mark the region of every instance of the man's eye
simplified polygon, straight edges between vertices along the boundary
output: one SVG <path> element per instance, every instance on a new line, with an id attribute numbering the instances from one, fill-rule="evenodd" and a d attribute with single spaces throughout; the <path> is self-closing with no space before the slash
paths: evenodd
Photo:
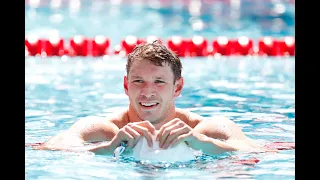
<path id="1" fill-rule="evenodd" d="M 140 80 L 133 80 L 134 83 L 142 83 L 144 81 Z"/>
<path id="2" fill-rule="evenodd" d="M 156 80 L 155 83 L 166 83 L 164 81 L 160 80 Z"/>

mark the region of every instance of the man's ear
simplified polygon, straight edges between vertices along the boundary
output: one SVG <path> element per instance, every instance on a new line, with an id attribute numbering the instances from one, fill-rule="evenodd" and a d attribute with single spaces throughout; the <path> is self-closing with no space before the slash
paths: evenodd
<path id="1" fill-rule="evenodd" d="M 128 81 L 127 76 L 124 76 L 124 79 L 123 84 L 126 95 L 128 95 Z"/>
<path id="2" fill-rule="evenodd" d="M 184 81 L 183 77 L 181 77 L 177 80 L 176 81 L 175 86 L 174 97 L 176 97 L 180 96 L 181 93 L 184 85 Z"/>

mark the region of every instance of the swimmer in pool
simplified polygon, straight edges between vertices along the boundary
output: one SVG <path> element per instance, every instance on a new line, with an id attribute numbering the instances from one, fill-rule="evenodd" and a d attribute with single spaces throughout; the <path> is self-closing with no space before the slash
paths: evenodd
<path id="1" fill-rule="evenodd" d="M 114 150 L 119 146 L 121 142 L 127 141 L 127 145 L 126 150 L 133 149 L 140 139 L 144 137 L 150 147 L 153 147 L 155 142 L 162 149 L 176 146 L 180 143 L 185 143 L 194 150 L 200 150 L 209 155 L 216 155 L 227 152 L 236 151 L 267 150 L 257 145 L 253 140 L 245 136 L 241 129 L 231 120 L 225 117 L 213 117 L 209 120 L 205 120 L 202 116 L 186 110 L 175 107 L 175 98 L 181 95 L 184 85 L 184 78 L 181 76 L 182 66 L 180 59 L 170 50 L 160 42 L 156 41 L 150 43 L 137 45 L 136 47 L 128 56 L 126 67 L 126 75 L 124 76 L 123 83 L 124 90 L 129 99 L 130 103 L 128 108 L 122 112 L 113 116 L 102 119 L 82 119 L 76 122 L 67 130 L 49 139 L 34 149 L 78 151 L 77 147 L 82 146 L 82 150 L 89 151 L 99 154 L 113 154 Z M 85 143 L 103 141 L 90 146 L 83 146 Z"/>

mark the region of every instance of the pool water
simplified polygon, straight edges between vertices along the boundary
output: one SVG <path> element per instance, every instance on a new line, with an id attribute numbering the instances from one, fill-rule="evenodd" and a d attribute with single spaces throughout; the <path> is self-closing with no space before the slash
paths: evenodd
<path id="1" fill-rule="evenodd" d="M 51 35 L 57 35 L 67 39 L 75 35 L 83 35 L 87 37 L 93 37 L 97 35 L 104 35 L 110 38 L 112 47 L 119 44 L 121 39 L 125 39 L 125 36 L 132 35 L 143 38 L 149 35 L 157 36 L 163 39 L 167 39 L 173 35 L 178 35 L 189 38 L 195 35 L 202 35 L 210 41 L 218 36 L 225 36 L 232 38 L 243 36 L 247 36 L 255 40 L 264 36 L 281 37 L 289 35 L 294 37 L 295 31 L 295 11 L 294 4 L 288 3 L 288 0 L 268 1 L 264 0 L 243 0 L 239 1 L 229 0 L 214 0 L 210 1 L 204 0 L 199 1 L 189 0 L 139 0 L 134 1 L 130 0 L 64 0 L 60 1 L 54 0 L 41 0 L 39 6 L 32 3 L 26 4 L 25 11 L 25 17 L 26 21 L 25 26 L 26 35 L 36 35 L 40 37 L 47 37 Z M 62 2 L 58 9 L 52 2 Z"/>
<path id="2" fill-rule="evenodd" d="M 277 141 L 294 142 L 295 132 L 295 94 L 294 74 L 295 64 L 293 58 L 258 58 L 230 57 L 217 60 L 206 58 L 181 59 L 184 67 L 185 87 L 181 96 L 176 99 L 177 107 L 185 108 L 200 114 L 209 120 L 211 116 L 220 115 L 227 116 L 239 125 L 246 135 L 263 144 Z M 98 58 L 67 58 L 63 60 L 59 58 L 44 59 L 31 57 L 26 59 L 26 97 L 25 101 L 26 109 L 26 143 L 42 142 L 52 136 L 69 128 L 74 122 L 80 118 L 91 116 L 105 117 L 128 106 L 128 100 L 123 91 L 122 80 L 125 70 L 125 59 L 113 56 L 108 59 Z M 162 165 L 158 168 L 147 162 L 138 162 L 128 159 L 122 159 L 118 162 L 114 161 L 112 157 L 66 152 L 36 151 L 26 147 L 26 179 L 49 179 L 53 178 L 64 179 L 96 179 L 100 178 L 119 179 L 139 179 L 148 177 L 158 179 L 178 178 L 187 179 L 208 179 L 222 177 L 227 177 L 251 179 L 294 179 L 295 159 L 295 150 L 282 151 L 276 154 L 272 153 L 253 154 L 239 153 L 214 157 L 199 156 L 198 161 L 181 164 L 172 164 Z M 260 160 L 256 165 L 243 165 L 235 164 L 233 160 L 249 159 L 256 158 Z"/>
<path id="3" fill-rule="evenodd" d="M 165 39 L 172 35 L 181 35 L 188 38 L 194 35 L 203 35 L 209 40 L 219 35 L 233 37 L 244 35 L 255 39 L 266 35 L 277 36 L 294 35 L 294 8 L 283 1 L 278 1 L 274 4 L 264 4 L 268 2 L 243 0 L 237 17 L 230 15 L 235 9 L 217 1 L 210 5 L 202 5 L 199 11 L 182 6 L 176 6 L 183 1 L 171 1 L 175 6 L 163 7 L 153 1 L 149 0 L 144 3 L 133 3 L 123 4 L 119 1 L 82 1 L 81 8 L 70 8 L 63 0 L 60 8 L 50 8 L 50 1 L 43 0 L 38 7 L 26 5 L 26 35 L 35 34 L 45 37 L 51 34 L 58 34 L 65 39 L 77 34 L 88 36 L 102 34 L 110 37 L 112 46 L 119 43 L 121 39 L 128 35 L 144 36 L 155 35 Z M 204 58 L 182 58 L 185 86 L 180 97 L 176 99 L 177 107 L 188 109 L 203 116 L 208 120 L 215 115 L 227 116 L 239 125 L 247 136 L 262 144 L 266 144 L 278 141 L 295 142 L 295 57 L 228 57 L 214 58 L 206 57 Z M 105 117 L 126 108 L 129 102 L 124 92 L 122 81 L 125 70 L 125 58 L 113 56 L 95 58 L 87 57 L 54 57 L 48 58 L 26 57 L 25 64 L 25 143 L 42 142 L 55 135 L 66 130 L 79 119 L 90 116 Z M 95 155 L 88 153 L 80 153 L 53 151 L 36 151 L 26 146 L 25 153 L 25 179 L 193 179 L 217 179 L 221 178 L 242 179 L 295 179 L 295 150 L 286 150 L 276 154 L 272 153 L 227 153 L 220 156 L 207 156 L 199 154 L 196 161 L 181 163 L 171 163 L 155 164 L 126 157 L 116 161 L 110 156 Z M 261 160 L 253 165 L 237 164 L 237 160 L 256 159 Z"/>

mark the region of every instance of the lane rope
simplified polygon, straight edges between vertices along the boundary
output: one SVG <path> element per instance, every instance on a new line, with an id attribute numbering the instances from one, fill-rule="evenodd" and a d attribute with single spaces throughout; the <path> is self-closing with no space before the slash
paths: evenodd
<path id="1" fill-rule="evenodd" d="M 255 41 L 245 36 L 241 36 L 237 38 L 230 38 L 223 36 L 221 36 L 211 40 L 201 36 L 195 36 L 187 38 L 180 36 L 173 36 L 165 40 L 155 36 L 149 36 L 144 38 L 140 38 L 135 36 L 128 36 L 121 40 L 120 44 L 116 44 L 115 46 L 111 46 L 111 39 L 105 36 L 86 37 L 81 35 L 77 35 L 68 39 L 64 39 L 57 36 L 53 36 L 46 38 L 39 38 L 35 36 L 28 36 L 25 40 L 25 56 L 40 56 L 44 57 L 51 56 L 91 56 L 95 57 L 99 56 L 112 55 L 126 56 L 132 51 L 137 44 L 158 40 L 176 53 L 179 57 L 195 57 L 218 56 L 295 56 L 295 38 L 292 36 L 288 36 L 281 38 L 267 37 L 269 36 L 263 37 Z"/>

